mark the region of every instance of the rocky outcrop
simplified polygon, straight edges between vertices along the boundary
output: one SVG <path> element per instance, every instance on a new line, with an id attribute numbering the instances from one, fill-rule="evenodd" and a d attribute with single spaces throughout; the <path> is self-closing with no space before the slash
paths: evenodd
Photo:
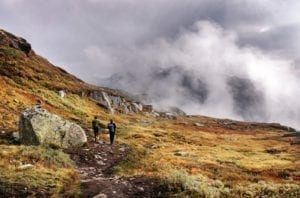
<path id="1" fill-rule="evenodd" d="M 22 51 L 26 54 L 29 55 L 31 53 L 35 53 L 32 50 L 31 45 L 24 39 L 20 37 L 18 37 L 12 34 L 0 29 L 0 45 L 4 45 L 5 46 L 14 48 Z"/>
<path id="2" fill-rule="evenodd" d="M 170 115 L 179 116 L 186 116 L 186 113 L 184 111 L 177 107 L 169 107 L 166 111 L 166 112 L 172 114 Z"/>
<path id="3" fill-rule="evenodd" d="M 48 145 L 63 148 L 70 148 L 83 146 L 87 142 L 87 138 L 85 133 L 82 128 L 78 125 L 69 121 L 68 121 L 41 108 L 33 107 L 22 112 L 20 117 L 19 126 L 20 139 L 21 143 L 29 145 Z"/>
<path id="4" fill-rule="evenodd" d="M 115 95 L 108 92 L 102 91 L 93 91 L 87 94 L 83 93 L 80 94 L 83 96 L 87 96 L 92 99 L 99 103 L 99 104 L 107 109 L 112 114 L 116 112 L 127 114 L 130 113 L 138 113 L 143 111 L 143 105 L 139 102 L 133 102 L 125 97 L 124 97 L 120 95 Z"/>

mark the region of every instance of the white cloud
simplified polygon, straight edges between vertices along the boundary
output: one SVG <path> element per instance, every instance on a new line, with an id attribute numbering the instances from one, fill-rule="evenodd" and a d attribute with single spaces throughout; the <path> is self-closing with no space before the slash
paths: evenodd
<path id="1" fill-rule="evenodd" d="M 297 122 L 300 118 L 300 105 L 298 101 L 300 97 L 300 79 L 295 75 L 292 62 L 286 59 L 273 56 L 253 47 L 240 47 L 237 45 L 238 37 L 236 33 L 226 31 L 216 24 L 206 21 L 202 21 L 195 24 L 195 31 L 184 31 L 177 39 L 169 41 L 161 39 L 154 43 L 143 48 L 137 48 L 132 50 L 127 53 L 119 54 L 120 56 L 131 57 L 129 62 L 136 63 L 140 63 L 136 67 L 120 68 L 116 70 L 122 73 L 126 76 L 128 71 L 136 77 L 134 82 L 121 81 L 118 85 L 126 90 L 138 92 L 146 92 L 153 98 L 155 106 L 179 106 L 189 113 L 242 119 L 242 115 L 236 112 L 236 102 L 229 90 L 228 85 L 228 78 L 235 76 L 245 79 L 250 79 L 256 88 L 261 91 L 264 97 L 264 102 L 259 104 L 257 115 L 253 116 L 261 119 L 266 115 L 265 121 L 280 121 L 295 126 L 300 126 Z M 184 73 L 173 73 L 169 76 L 163 79 L 155 79 L 151 73 L 149 67 L 156 68 L 171 69 L 175 66 L 178 66 L 189 73 L 192 73 L 191 78 L 200 79 L 206 83 L 209 93 L 206 101 L 202 104 L 191 95 L 187 95 L 184 91 L 185 87 L 180 83 Z"/>

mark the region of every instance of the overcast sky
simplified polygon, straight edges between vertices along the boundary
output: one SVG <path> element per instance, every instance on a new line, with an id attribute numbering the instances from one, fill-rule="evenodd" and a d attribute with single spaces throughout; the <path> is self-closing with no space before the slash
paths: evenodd
<path id="1" fill-rule="evenodd" d="M 102 76 L 110 75 L 116 63 L 110 57 L 111 51 L 137 47 L 151 43 L 161 38 L 168 39 L 173 39 L 187 29 L 192 29 L 196 21 L 207 20 L 219 24 L 222 28 L 236 32 L 239 38 L 239 45 L 253 45 L 269 52 L 278 53 L 294 60 L 299 60 L 300 13 L 300 1 L 295 0 L 175 0 L 64 0 L 0 0 L 0 27 L 27 39 L 38 53 L 44 56 L 54 63 L 63 67 L 84 79 L 92 82 L 96 76 L 91 76 L 95 72 Z M 95 52 L 99 58 L 103 63 L 95 62 Z M 99 67 L 103 67 L 102 72 L 99 71 Z"/>
<path id="2" fill-rule="evenodd" d="M 145 83 L 149 84 L 153 79 L 145 80 L 150 68 L 168 68 L 176 66 L 180 66 L 189 73 L 199 74 L 204 79 L 207 70 L 216 79 L 221 79 L 219 84 L 226 83 L 226 75 L 237 75 L 244 78 L 250 78 L 262 90 L 267 101 L 273 101 L 265 105 L 269 108 L 273 108 L 286 98 L 291 99 L 290 104 L 286 104 L 287 112 L 280 117 L 281 112 L 286 110 L 266 112 L 273 115 L 266 119 L 272 121 L 282 120 L 287 123 L 289 119 L 294 119 L 291 123 L 295 126 L 300 118 L 300 103 L 290 97 L 300 97 L 298 85 L 300 76 L 299 66 L 300 60 L 299 50 L 300 30 L 300 1 L 295 0 L 152 0 L 47 0 L 0 0 L 0 28 L 27 39 L 35 51 L 57 65 L 76 75 L 86 81 L 96 83 L 117 73 L 126 78 L 125 74 L 129 73 L 143 77 L 135 79 L 135 83 L 141 84 Z M 225 108 L 227 113 L 214 109 L 216 98 L 221 96 L 211 91 L 206 103 L 198 108 L 182 105 L 182 100 L 188 99 L 184 97 L 179 101 L 166 101 L 174 105 L 179 105 L 189 112 L 198 113 L 189 109 L 195 109 L 208 114 L 226 117 L 239 118 L 231 109 Z M 277 80 L 282 81 L 287 79 L 289 89 L 284 96 L 275 95 L 282 90 L 274 89 L 275 85 L 280 88 L 284 88 L 273 82 Z M 206 82 L 207 86 L 216 92 L 221 93 L 224 88 Z M 176 75 L 162 82 L 169 86 L 180 78 Z M 144 86 L 133 86 L 129 83 L 134 90 L 128 89 L 127 79 L 123 89 L 139 92 Z M 269 78 L 264 81 L 259 76 L 268 72 L 272 74 Z M 155 83 L 149 87 L 149 92 L 158 94 L 152 87 L 161 87 Z M 228 101 L 219 105 L 229 107 L 232 102 L 229 96 Z M 167 94 L 182 93 L 177 88 Z M 164 89 L 159 93 L 167 93 Z M 224 74 L 221 78 L 220 71 Z"/>

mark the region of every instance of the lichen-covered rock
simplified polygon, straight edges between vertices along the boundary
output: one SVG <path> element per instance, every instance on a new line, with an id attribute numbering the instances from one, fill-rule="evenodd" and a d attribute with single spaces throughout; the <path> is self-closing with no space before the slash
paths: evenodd
<path id="1" fill-rule="evenodd" d="M 69 121 L 68 121 L 41 108 L 33 107 L 22 112 L 20 116 L 19 126 L 20 140 L 23 144 L 34 145 L 49 145 L 58 147 L 62 148 L 66 148 L 79 147 L 83 145 L 87 142 L 87 138 L 85 133 L 83 129 L 78 125 Z"/>

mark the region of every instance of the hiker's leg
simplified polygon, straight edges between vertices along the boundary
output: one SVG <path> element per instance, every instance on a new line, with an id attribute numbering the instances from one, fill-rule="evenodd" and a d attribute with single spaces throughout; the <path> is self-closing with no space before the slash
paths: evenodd
<path id="1" fill-rule="evenodd" d="M 100 132 L 96 129 L 94 132 L 95 143 L 96 142 L 97 142 L 98 137 L 99 133 Z"/>
<path id="2" fill-rule="evenodd" d="M 113 144 L 114 137 L 114 133 L 110 132 L 110 144 Z"/>

